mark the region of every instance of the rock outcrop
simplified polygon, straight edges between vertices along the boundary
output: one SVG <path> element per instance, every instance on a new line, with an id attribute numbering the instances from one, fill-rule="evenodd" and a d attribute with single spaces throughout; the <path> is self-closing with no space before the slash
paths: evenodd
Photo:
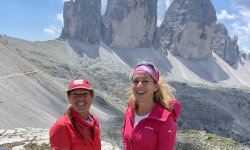
<path id="1" fill-rule="evenodd" d="M 231 65 L 235 64 L 239 58 L 239 47 L 237 43 L 238 39 L 236 36 L 232 39 L 230 37 L 224 25 L 220 24 L 216 24 L 216 12 L 210 0 L 174 0 L 166 12 L 162 24 L 158 27 L 156 27 L 157 21 L 157 0 L 108 0 L 106 11 L 102 18 L 101 13 L 101 0 L 87 0 L 83 1 L 79 0 L 72 0 L 64 3 L 64 26 L 62 30 L 61 36 L 63 39 L 72 38 L 79 40 L 87 44 L 99 44 L 101 40 L 110 47 L 115 48 L 145 48 L 153 46 L 157 49 L 161 50 L 167 54 L 168 51 L 175 55 L 190 59 L 202 59 L 212 56 L 212 51 Z"/>
<path id="2" fill-rule="evenodd" d="M 239 57 L 239 48 L 237 44 L 238 38 L 235 36 L 232 40 L 228 34 L 227 30 L 223 24 L 216 24 L 217 19 L 215 10 L 210 0 L 174 0 L 166 12 L 164 20 L 160 26 L 161 27 L 156 28 L 157 16 L 157 0 L 119 0 L 108 0 L 106 11 L 102 19 L 101 12 L 101 0 L 87 0 L 83 1 L 77 0 L 72 0 L 64 3 L 64 26 L 62 30 L 61 37 L 65 39 L 70 38 L 75 38 L 87 44 L 99 44 L 102 39 L 109 47 L 118 48 L 128 48 L 149 47 L 153 44 L 156 49 L 160 49 L 164 52 L 170 51 L 171 53 L 185 58 L 200 59 L 210 57 L 213 51 L 229 64 L 232 65 L 236 63 Z"/>
<path id="3" fill-rule="evenodd" d="M 157 30 L 155 34 L 154 45 L 157 49 L 161 49 L 165 52 L 170 51 L 175 55 L 179 55 L 185 58 L 191 58 L 198 59 L 205 58 L 211 56 L 212 52 L 211 47 L 211 43 L 213 35 L 213 28 L 217 21 L 216 14 L 215 10 L 210 0 L 174 0 L 166 12 L 164 20 L 160 26 Z"/>
<path id="4" fill-rule="evenodd" d="M 212 50 L 220 57 L 224 60 L 230 65 L 232 65 L 236 63 L 238 59 L 240 54 L 239 49 L 239 47 L 237 43 L 238 42 L 238 38 L 236 35 L 232 40 L 230 37 L 226 28 L 223 24 L 217 24 L 214 31 L 214 34 L 211 47 L 212 47 Z"/>
<path id="5" fill-rule="evenodd" d="M 152 45 L 153 35 L 156 28 L 157 18 L 157 0 L 108 0 L 106 11 L 103 17 L 103 40 L 108 46 L 118 48 L 128 48 L 145 47 L 149 47 Z"/>
<path id="6" fill-rule="evenodd" d="M 102 21 L 101 10 L 101 0 L 71 0 L 72 1 L 65 2 L 64 5 L 64 9 L 63 13 L 64 19 L 64 26 L 62 30 L 61 37 L 62 38 L 64 39 L 69 38 L 73 38 L 81 41 L 87 44 L 99 44 L 101 40 L 102 35 L 101 32 Z"/>
<path id="7" fill-rule="evenodd" d="M 246 60 L 250 61 L 250 52 L 240 52 L 240 56 L 245 60 Z"/>

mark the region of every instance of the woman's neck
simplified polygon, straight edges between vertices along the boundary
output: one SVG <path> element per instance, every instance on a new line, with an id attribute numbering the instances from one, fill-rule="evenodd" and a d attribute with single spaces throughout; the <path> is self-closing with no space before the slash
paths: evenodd
<path id="1" fill-rule="evenodd" d="M 139 103 L 138 105 L 138 109 L 136 110 L 136 114 L 139 116 L 143 116 L 150 113 L 151 112 L 153 107 L 154 107 L 155 103 L 156 102 L 152 101 L 148 103 Z"/>
<path id="2" fill-rule="evenodd" d="M 80 114 L 79 112 L 80 119 L 81 118 L 85 120 L 89 119 L 88 118 L 88 112 L 87 114 L 85 113 Z"/>

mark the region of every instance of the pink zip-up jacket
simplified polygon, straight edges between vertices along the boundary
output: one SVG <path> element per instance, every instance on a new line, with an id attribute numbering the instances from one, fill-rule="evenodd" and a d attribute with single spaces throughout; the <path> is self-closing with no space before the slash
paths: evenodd
<path id="1" fill-rule="evenodd" d="M 152 110 L 148 117 L 140 121 L 135 128 L 133 127 L 134 123 L 134 113 L 131 107 L 129 105 L 127 109 L 126 109 L 123 127 L 122 128 L 122 136 L 123 140 L 124 150 L 173 150 L 174 148 L 175 143 L 176 139 L 176 123 L 175 123 L 180 113 L 181 108 L 180 103 L 179 101 L 175 99 L 171 99 L 171 101 L 173 105 L 173 111 L 172 113 L 158 104 L 155 105 Z"/>

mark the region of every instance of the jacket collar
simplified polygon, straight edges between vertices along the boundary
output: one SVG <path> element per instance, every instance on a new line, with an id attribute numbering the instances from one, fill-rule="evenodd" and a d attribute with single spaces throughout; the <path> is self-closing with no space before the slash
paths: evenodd
<path id="1" fill-rule="evenodd" d="M 171 115 L 171 112 L 160 105 L 161 104 L 156 103 L 153 108 L 148 117 L 150 119 L 152 119 L 162 121 L 166 121 L 169 115 Z M 130 119 L 134 119 L 134 112 L 131 106 L 129 106 L 128 112 L 132 118 Z"/>
<path id="2" fill-rule="evenodd" d="M 70 112 L 75 121 L 81 124 L 82 125 L 86 126 L 87 127 L 98 126 L 99 124 L 95 117 L 93 115 L 89 114 L 94 120 L 94 124 L 92 125 L 88 124 L 87 122 L 80 118 L 80 117 L 76 111 L 72 108 L 68 108 L 70 109 Z M 64 115 L 66 119 L 65 118 L 65 123 L 70 124 L 71 124 L 71 121 L 68 115 L 67 116 L 67 112 L 65 112 Z"/>
<path id="3" fill-rule="evenodd" d="M 171 105 L 172 103 L 172 108 L 173 108 L 172 112 L 171 112 L 160 105 L 161 104 L 156 104 L 153 108 L 149 116 L 149 117 L 153 119 L 157 119 L 163 121 L 165 121 L 169 115 L 172 115 L 173 118 L 175 122 L 176 122 L 176 121 L 180 114 L 181 110 L 181 105 L 180 101 L 174 98 L 171 98 L 170 101 Z"/>

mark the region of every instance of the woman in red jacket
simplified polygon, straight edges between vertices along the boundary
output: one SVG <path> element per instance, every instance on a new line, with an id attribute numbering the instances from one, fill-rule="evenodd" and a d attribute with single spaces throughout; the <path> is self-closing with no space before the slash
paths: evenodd
<path id="1" fill-rule="evenodd" d="M 94 116 L 89 113 L 89 109 L 93 101 L 94 92 L 87 80 L 75 80 L 71 82 L 67 91 L 68 98 L 70 105 L 70 107 L 64 115 L 56 121 L 56 122 L 50 129 L 50 145 L 53 150 L 101 150 L 100 132 L 98 120 Z"/>
<path id="2" fill-rule="evenodd" d="M 143 150 L 141 149 L 150 150 L 173 150 L 175 145 L 176 137 L 176 124 L 175 122 L 180 112 L 180 102 L 176 100 L 171 97 L 172 89 L 160 78 L 159 73 L 155 65 L 149 62 L 143 61 L 136 65 L 133 71 L 131 79 L 132 81 L 131 86 L 132 94 L 131 99 L 125 113 L 125 117 L 123 126 L 122 131 L 122 136 L 123 140 L 124 150 Z"/>

